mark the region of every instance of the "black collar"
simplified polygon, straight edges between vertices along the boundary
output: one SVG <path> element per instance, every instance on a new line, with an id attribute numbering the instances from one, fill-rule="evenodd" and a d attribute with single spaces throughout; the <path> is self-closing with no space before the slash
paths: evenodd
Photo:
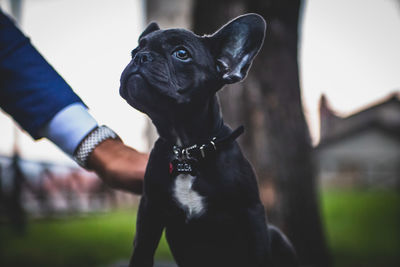
<path id="1" fill-rule="evenodd" d="M 177 175 L 183 173 L 188 173 L 193 175 L 196 170 L 196 166 L 199 161 L 204 159 L 233 142 L 237 138 L 244 132 L 244 127 L 240 126 L 228 135 L 219 138 L 215 137 L 211 138 L 208 142 L 200 144 L 195 144 L 188 147 L 184 147 L 174 146 L 173 150 L 175 158 L 170 164 L 170 174 Z"/>
<path id="2" fill-rule="evenodd" d="M 194 158 L 192 159 L 200 160 L 206 158 L 210 154 L 214 153 L 222 148 L 227 145 L 231 143 L 237 138 L 244 132 L 244 128 L 245 127 L 241 126 L 228 135 L 220 138 L 215 137 L 211 138 L 208 142 L 201 144 L 195 144 L 191 146 L 183 148 L 178 146 L 174 146 L 173 149 L 175 156 L 180 159 L 189 159 Z"/>

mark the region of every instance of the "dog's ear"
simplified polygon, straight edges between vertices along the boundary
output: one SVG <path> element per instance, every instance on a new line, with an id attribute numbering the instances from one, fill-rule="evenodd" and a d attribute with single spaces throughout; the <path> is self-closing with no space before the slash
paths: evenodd
<path id="1" fill-rule="evenodd" d="M 218 30 L 218 31 L 209 37 L 211 42 L 212 49 L 216 62 L 218 70 L 220 73 L 222 78 L 225 83 L 234 83 L 242 80 L 245 78 L 253 60 L 262 46 L 264 40 L 266 27 L 266 22 L 260 15 L 254 14 L 246 14 L 235 19 L 229 22 Z"/>
<path id="2" fill-rule="evenodd" d="M 147 35 L 152 32 L 159 30 L 160 30 L 160 29 L 159 25 L 155 22 L 151 22 L 142 33 L 139 37 L 139 40 L 143 37 Z"/>

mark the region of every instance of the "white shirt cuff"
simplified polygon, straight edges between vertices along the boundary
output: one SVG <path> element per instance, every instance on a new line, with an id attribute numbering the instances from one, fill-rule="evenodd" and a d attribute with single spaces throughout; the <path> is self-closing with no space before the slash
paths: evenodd
<path id="1" fill-rule="evenodd" d="M 86 135 L 98 125 L 96 121 L 88 112 L 87 108 L 81 103 L 76 103 L 69 105 L 57 113 L 45 127 L 41 130 L 41 134 L 59 147 L 59 148 L 72 157 L 75 150 Z"/>

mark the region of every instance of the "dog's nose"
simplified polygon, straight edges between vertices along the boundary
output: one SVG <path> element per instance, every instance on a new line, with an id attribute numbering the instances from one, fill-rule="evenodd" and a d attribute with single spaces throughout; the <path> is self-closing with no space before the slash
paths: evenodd
<path id="1" fill-rule="evenodd" d="M 153 58 L 149 52 L 140 52 L 136 54 L 134 58 L 134 63 L 137 64 L 144 64 L 144 63 L 153 61 Z"/>

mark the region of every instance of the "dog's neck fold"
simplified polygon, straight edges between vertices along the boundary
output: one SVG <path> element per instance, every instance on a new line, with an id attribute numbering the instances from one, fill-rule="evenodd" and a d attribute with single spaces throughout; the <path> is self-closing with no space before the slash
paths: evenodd
<path id="1" fill-rule="evenodd" d="M 180 110 L 175 110 L 166 116 L 161 116 L 157 118 L 153 118 L 153 122 L 161 138 L 169 142 L 179 146 L 188 146 L 211 139 L 213 137 L 219 134 L 224 126 L 224 124 L 220 110 L 218 100 L 216 95 L 208 100 L 205 104 L 198 103 Z"/>

